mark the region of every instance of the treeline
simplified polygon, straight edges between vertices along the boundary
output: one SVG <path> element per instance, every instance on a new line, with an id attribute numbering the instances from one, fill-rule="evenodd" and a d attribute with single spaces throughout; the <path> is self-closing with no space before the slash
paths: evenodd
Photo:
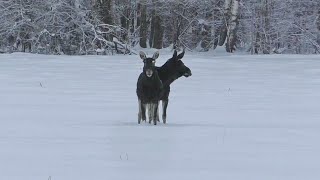
<path id="1" fill-rule="evenodd" d="M 63 54 L 72 55 L 130 53 L 134 47 L 151 48 L 159 49 L 169 47 L 178 49 L 183 48 L 195 51 L 206 51 L 213 50 L 218 46 L 223 46 L 227 52 L 244 51 L 254 54 L 288 53 L 301 54 L 309 54 L 320 53 L 320 1 L 308 0 L 248 0 L 244 1 L 238 0 L 175 0 L 0 0 L 0 52 L 27 52 L 47 54 Z"/>

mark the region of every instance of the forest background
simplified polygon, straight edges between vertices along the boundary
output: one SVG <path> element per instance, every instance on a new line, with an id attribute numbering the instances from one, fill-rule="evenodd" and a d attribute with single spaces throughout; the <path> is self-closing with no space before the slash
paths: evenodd
<path id="1" fill-rule="evenodd" d="M 197 51 L 202 52 L 213 51 L 219 46 L 223 46 L 226 52 L 245 52 L 253 54 L 320 54 L 320 0 L 0 0 L 0 53 L 24 52 L 47 54 L 84 55 L 99 54 L 103 55 L 135 53 L 134 48 L 153 48 L 160 49 L 165 48 L 180 49 L 185 48 L 190 51 Z"/>

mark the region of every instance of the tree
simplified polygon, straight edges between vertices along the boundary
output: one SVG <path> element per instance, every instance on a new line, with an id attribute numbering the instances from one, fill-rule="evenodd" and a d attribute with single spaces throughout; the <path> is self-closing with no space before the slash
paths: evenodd
<path id="1" fill-rule="evenodd" d="M 148 28 L 147 21 L 147 8 L 146 1 L 141 1 L 140 4 L 140 24 L 139 22 L 140 26 L 140 42 L 139 40 L 140 47 L 145 48 L 147 48 L 147 32 Z"/>
<path id="2" fill-rule="evenodd" d="M 237 34 L 238 24 L 239 24 L 238 20 L 239 6 L 239 1 L 241 0 L 232 0 L 230 11 L 230 15 L 231 15 L 229 24 L 227 36 L 226 49 L 227 52 L 234 52 L 236 48 Z"/>
<path id="3" fill-rule="evenodd" d="M 225 0 L 224 9 L 224 21 L 223 26 L 221 29 L 219 43 L 220 47 L 221 46 L 226 43 L 226 51 L 229 52 L 233 52 L 236 48 L 237 34 L 238 24 L 239 24 L 238 20 L 239 4 L 239 0 Z"/>

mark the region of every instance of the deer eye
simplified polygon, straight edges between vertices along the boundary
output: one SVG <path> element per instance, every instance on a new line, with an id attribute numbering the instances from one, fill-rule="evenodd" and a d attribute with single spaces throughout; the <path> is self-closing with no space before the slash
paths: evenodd
<path id="1" fill-rule="evenodd" d="M 153 60 L 152 63 L 155 64 L 155 60 Z"/>

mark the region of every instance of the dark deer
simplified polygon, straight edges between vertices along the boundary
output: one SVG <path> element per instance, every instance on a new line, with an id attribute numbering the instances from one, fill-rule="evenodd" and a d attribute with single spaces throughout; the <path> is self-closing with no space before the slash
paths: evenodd
<path id="1" fill-rule="evenodd" d="M 156 67 L 156 69 L 160 78 L 160 79 L 163 83 L 163 87 L 160 93 L 160 99 L 162 102 L 162 109 L 163 107 L 162 115 L 162 119 L 164 124 L 166 123 L 167 111 L 167 109 L 169 101 L 170 87 L 171 83 L 175 81 L 177 79 L 183 76 L 188 77 L 192 75 L 192 73 L 190 69 L 186 66 L 184 64 L 181 59 L 182 59 L 185 53 L 185 49 L 181 54 L 178 55 L 177 51 L 175 50 L 172 58 L 169 59 L 165 64 L 160 67 Z M 157 112 L 157 119 L 159 119 L 158 110 Z"/>
<path id="2" fill-rule="evenodd" d="M 155 62 L 156 60 L 159 56 L 159 52 L 154 53 L 153 57 L 151 58 L 147 58 L 145 53 L 144 52 L 140 52 L 140 58 L 143 60 L 144 64 L 143 71 L 140 75 L 138 79 L 136 92 L 138 97 L 139 106 L 138 121 L 139 125 L 141 122 L 141 120 L 146 121 L 146 107 L 148 107 L 149 121 L 150 124 L 152 120 L 155 126 L 156 125 L 158 120 L 158 109 L 162 87 L 162 83 L 158 75 L 158 73 L 155 66 Z"/>

